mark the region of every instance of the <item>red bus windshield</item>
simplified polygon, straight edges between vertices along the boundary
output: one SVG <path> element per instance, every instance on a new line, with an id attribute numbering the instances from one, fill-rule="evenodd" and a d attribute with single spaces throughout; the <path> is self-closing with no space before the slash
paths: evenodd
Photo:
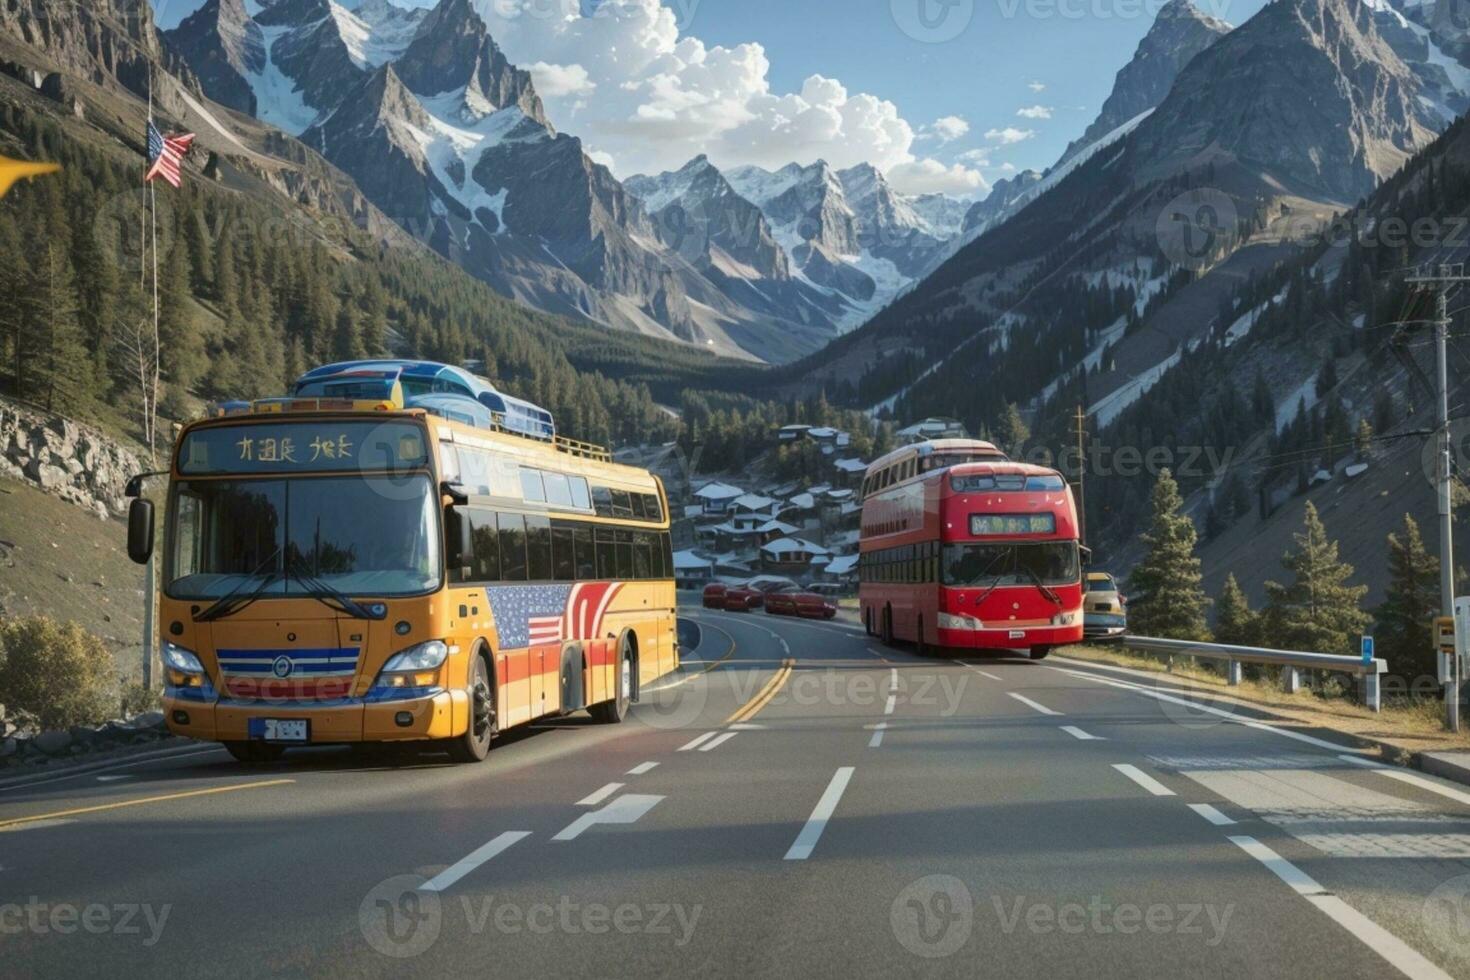
<path id="1" fill-rule="evenodd" d="M 953 543 L 944 545 L 942 560 L 943 585 L 955 587 L 985 587 L 1029 586 L 1038 582 L 1048 586 L 1076 584 L 1081 576 L 1078 547 L 1075 541 L 1048 541 L 1016 543 Z"/>

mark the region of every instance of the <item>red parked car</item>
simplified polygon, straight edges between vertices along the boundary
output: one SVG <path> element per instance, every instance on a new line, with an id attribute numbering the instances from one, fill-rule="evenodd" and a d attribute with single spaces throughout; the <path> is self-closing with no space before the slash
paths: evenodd
<path id="1" fill-rule="evenodd" d="M 702 604 L 704 608 L 724 609 L 727 586 L 723 583 L 710 583 L 703 589 Z"/>
<path id="2" fill-rule="evenodd" d="M 836 613 L 836 606 L 819 595 L 792 586 L 780 589 L 765 596 L 764 610 L 769 614 L 798 616 L 805 618 L 832 619 Z"/>
<path id="3" fill-rule="evenodd" d="M 729 587 L 724 594 L 724 609 L 728 611 L 747 612 L 762 606 L 766 595 L 759 590 L 748 585 Z"/>

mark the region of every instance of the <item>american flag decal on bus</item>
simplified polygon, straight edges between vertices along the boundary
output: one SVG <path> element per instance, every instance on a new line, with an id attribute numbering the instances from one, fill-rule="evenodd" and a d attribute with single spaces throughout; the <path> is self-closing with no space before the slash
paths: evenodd
<path id="1" fill-rule="evenodd" d="M 622 587 L 621 583 L 581 583 L 574 585 L 492 586 L 486 589 L 501 648 L 509 650 L 555 645 L 567 640 L 587 640 L 601 638 L 602 625 L 608 606 Z"/>

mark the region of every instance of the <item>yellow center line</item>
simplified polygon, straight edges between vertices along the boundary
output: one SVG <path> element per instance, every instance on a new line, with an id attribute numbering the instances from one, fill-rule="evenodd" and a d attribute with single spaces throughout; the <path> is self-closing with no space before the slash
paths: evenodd
<path id="1" fill-rule="evenodd" d="M 135 806 L 217 794 L 235 791 L 294 784 L 294 778 L 264 781 L 203 789 L 97 805 L 18 818 L 0 822 L 0 831 L 8 830 L 19 825 Z"/>
<path id="2" fill-rule="evenodd" d="M 795 663 L 795 659 L 787 659 L 767 683 L 755 697 L 726 720 L 726 724 L 746 722 L 752 718 L 769 703 L 790 676 Z"/>

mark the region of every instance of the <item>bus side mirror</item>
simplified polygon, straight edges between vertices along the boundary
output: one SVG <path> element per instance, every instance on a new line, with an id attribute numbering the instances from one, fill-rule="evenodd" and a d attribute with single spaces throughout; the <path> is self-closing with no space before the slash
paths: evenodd
<path id="1" fill-rule="evenodd" d="M 459 508 L 451 508 L 446 513 L 446 532 L 447 542 L 453 557 L 452 566 L 467 569 L 474 564 L 474 554 L 471 522 L 467 514 Z"/>
<path id="2" fill-rule="evenodd" d="M 152 501 L 141 497 L 134 497 L 130 504 L 128 514 L 128 533 L 127 548 L 130 559 L 137 564 L 146 564 L 152 556 L 154 544 L 154 506 Z"/>
<path id="3" fill-rule="evenodd" d="M 1093 550 L 1085 546 L 1079 546 L 1081 564 L 1085 567 L 1090 566 L 1093 560 Z"/>
<path id="4" fill-rule="evenodd" d="M 466 488 L 458 482 L 445 481 L 440 483 L 440 491 L 442 496 L 448 498 L 453 506 L 463 506 L 469 502 L 469 494 Z"/>

